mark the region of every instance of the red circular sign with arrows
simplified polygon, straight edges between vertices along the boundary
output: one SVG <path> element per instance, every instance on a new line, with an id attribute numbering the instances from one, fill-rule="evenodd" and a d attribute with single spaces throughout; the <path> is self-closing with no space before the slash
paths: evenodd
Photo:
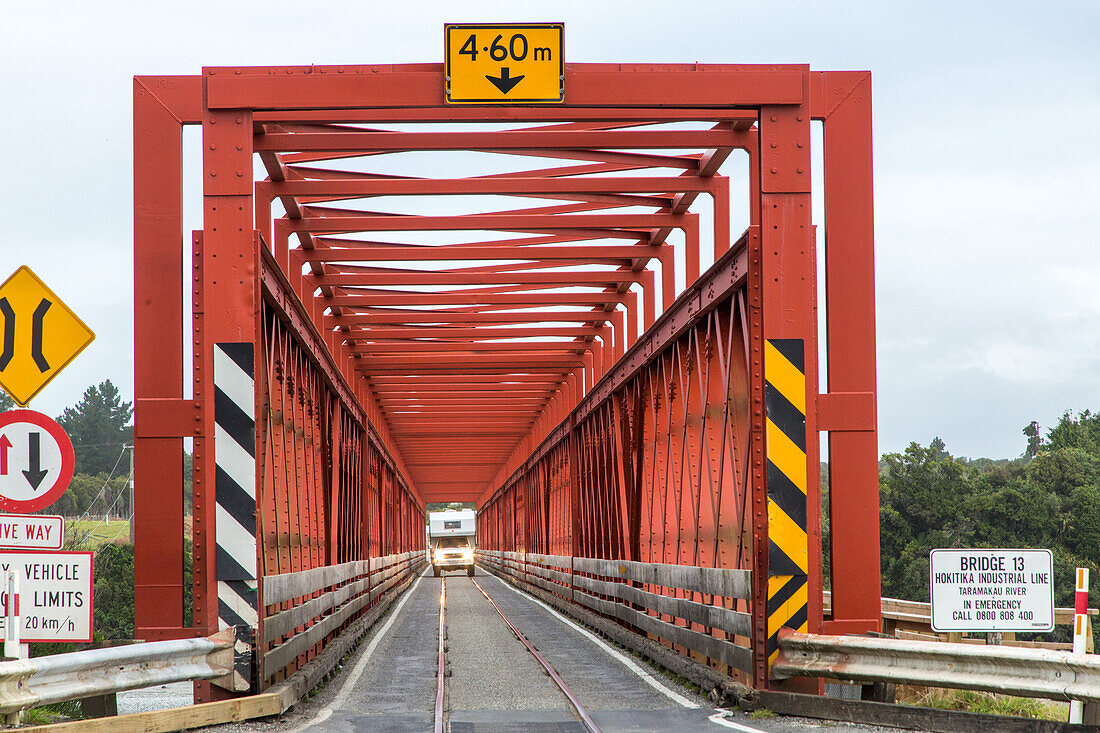
<path id="1" fill-rule="evenodd" d="M 68 487 L 74 472 L 75 462 L 74 451 L 70 439 L 58 423 L 46 415 L 30 410 L 11 410 L 0 414 L 0 510 L 14 512 L 34 512 L 55 503 Z"/>

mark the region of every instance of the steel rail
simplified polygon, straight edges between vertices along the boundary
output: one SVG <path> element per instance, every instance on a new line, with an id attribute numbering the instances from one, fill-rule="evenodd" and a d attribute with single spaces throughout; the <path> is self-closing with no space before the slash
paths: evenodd
<path id="1" fill-rule="evenodd" d="M 437 696 L 436 700 L 434 729 L 435 733 L 443 733 L 445 728 L 444 721 L 445 675 L 446 668 L 445 655 L 446 648 L 445 641 L 446 587 L 445 578 L 441 578 L 438 655 L 437 682 Z"/>
<path id="2" fill-rule="evenodd" d="M 575 713 L 587 730 L 591 733 L 602 733 L 602 731 L 556 671 L 509 619 L 491 597 L 477 582 L 471 578 L 474 585 L 488 601 L 519 640 L 538 661 L 568 700 Z"/>
<path id="3" fill-rule="evenodd" d="M 881 682 L 984 691 L 1057 700 L 1100 702 L 1100 657 L 1052 650 L 903 640 L 898 639 L 820 635 L 781 630 L 779 634 L 779 655 L 771 667 L 771 677 L 778 679 L 793 677 L 823 677 L 864 682 Z"/>

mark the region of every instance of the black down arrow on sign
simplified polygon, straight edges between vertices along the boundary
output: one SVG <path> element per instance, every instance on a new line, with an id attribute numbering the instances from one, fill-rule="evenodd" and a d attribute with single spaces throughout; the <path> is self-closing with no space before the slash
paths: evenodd
<path id="1" fill-rule="evenodd" d="M 22 472 L 33 490 L 37 491 L 43 480 L 49 471 L 46 469 L 41 469 L 41 433 L 37 432 L 30 432 L 28 435 L 28 459 L 29 470 L 23 470 Z"/>
<path id="2" fill-rule="evenodd" d="M 502 67 L 499 78 L 487 74 L 485 78 L 491 82 L 495 86 L 504 94 L 508 94 L 519 82 L 525 78 L 525 74 L 514 77 L 510 77 L 510 67 Z"/>

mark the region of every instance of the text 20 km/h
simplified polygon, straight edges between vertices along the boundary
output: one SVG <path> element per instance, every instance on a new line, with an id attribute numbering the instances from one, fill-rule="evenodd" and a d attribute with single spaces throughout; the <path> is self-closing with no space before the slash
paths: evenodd
<path id="1" fill-rule="evenodd" d="M 508 104 L 559 103 L 565 101 L 563 48 L 564 28 L 562 24 L 513 24 L 505 25 L 447 24 L 445 28 L 446 101 L 453 104 Z"/>

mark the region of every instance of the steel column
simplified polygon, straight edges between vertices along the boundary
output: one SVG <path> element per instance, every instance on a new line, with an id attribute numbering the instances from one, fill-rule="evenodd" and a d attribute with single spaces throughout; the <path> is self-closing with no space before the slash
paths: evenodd
<path id="1" fill-rule="evenodd" d="M 828 72 L 820 75 L 819 104 L 824 119 L 826 315 L 828 338 L 828 400 L 834 400 L 829 431 L 830 513 L 833 543 L 830 549 L 832 560 L 833 620 L 827 629 L 831 633 L 855 633 L 880 630 L 880 582 L 876 395 L 877 391 L 873 238 L 871 99 L 870 74 L 865 72 Z"/>
<path id="2" fill-rule="evenodd" d="M 153 641 L 182 635 L 184 595 L 183 580 L 183 436 L 167 434 L 146 411 L 152 400 L 183 400 L 183 235 L 180 202 L 182 198 L 182 122 L 142 79 L 134 80 L 134 328 L 135 440 L 134 471 L 135 499 L 135 634 Z"/>

